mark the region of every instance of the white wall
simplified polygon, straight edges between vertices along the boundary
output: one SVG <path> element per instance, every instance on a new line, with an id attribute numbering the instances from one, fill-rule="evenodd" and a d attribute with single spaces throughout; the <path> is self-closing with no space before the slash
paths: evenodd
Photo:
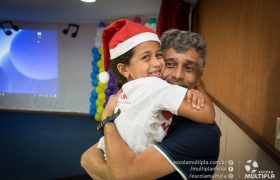
<path id="1" fill-rule="evenodd" d="M 70 32 L 68 35 L 64 35 L 62 31 L 68 24 L 53 23 L 17 22 L 16 23 L 21 29 L 51 29 L 57 31 L 58 63 L 58 77 L 59 75 L 58 84 L 58 96 L 52 98 L 33 95 L 15 95 L 5 94 L 4 96 L 0 96 L 0 109 L 11 109 L 24 110 L 45 111 L 72 112 L 88 113 L 89 109 L 89 99 L 92 88 L 90 75 L 91 71 L 91 63 L 92 57 L 91 50 L 94 45 L 94 40 L 96 33 L 97 24 L 81 24 L 77 38 L 72 38 Z"/>
<path id="2" fill-rule="evenodd" d="M 280 179 L 280 166 L 265 152 L 246 134 L 224 113 L 215 105 L 216 117 L 216 121 L 222 132 L 221 140 L 220 145 L 220 151 L 219 162 L 221 163 L 225 162 L 225 164 L 218 165 L 215 174 L 215 179 L 226 179 L 220 175 L 226 175 L 229 180 L 228 176 L 229 172 L 230 174 L 229 167 L 234 167 L 232 173 L 234 177 L 230 179 L 254 179 L 252 178 L 245 178 L 245 174 L 248 174 L 245 168 L 246 162 L 249 160 L 255 160 L 258 164 L 257 173 L 258 174 L 263 174 L 259 176 L 262 176 L 265 172 L 264 171 L 269 171 L 275 175 L 275 179 Z M 232 160 L 233 164 L 232 166 L 229 165 L 229 160 Z M 267 178 L 258 178 L 261 179 L 269 179 Z M 260 170 L 263 173 L 258 173 Z"/>

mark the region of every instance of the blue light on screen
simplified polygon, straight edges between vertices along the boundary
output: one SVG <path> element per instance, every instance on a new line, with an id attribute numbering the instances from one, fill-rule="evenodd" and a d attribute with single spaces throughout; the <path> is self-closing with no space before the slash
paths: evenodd
<path id="1" fill-rule="evenodd" d="M 21 30 L 17 32 L 13 32 L 12 36 L 6 36 L 4 32 L 0 32 L 0 93 L 10 93 L 29 94 L 52 95 L 56 95 L 57 93 L 58 70 L 57 53 L 57 42 L 56 31 L 52 30 Z"/>

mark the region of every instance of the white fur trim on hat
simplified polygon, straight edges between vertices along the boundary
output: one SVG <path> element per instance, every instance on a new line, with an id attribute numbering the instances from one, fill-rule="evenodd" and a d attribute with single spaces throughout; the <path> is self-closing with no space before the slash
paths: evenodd
<path id="1" fill-rule="evenodd" d="M 108 72 L 104 71 L 100 73 L 99 74 L 99 78 L 100 82 L 105 83 L 107 83 L 108 82 L 110 77 Z"/>
<path id="2" fill-rule="evenodd" d="M 143 32 L 145 33 L 136 34 L 138 35 L 133 36 L 125 41 L 122 42 L 118 44 L 115 48 L 111 49 L 110 50 L 110 59 L 113 59 L 118 57 L 131 49 L 139 44 L 140 44 L 147 41 L 156 41 L 160 43 L 160 41 L 158 37 L 155 33 L 147 32 Z"/>

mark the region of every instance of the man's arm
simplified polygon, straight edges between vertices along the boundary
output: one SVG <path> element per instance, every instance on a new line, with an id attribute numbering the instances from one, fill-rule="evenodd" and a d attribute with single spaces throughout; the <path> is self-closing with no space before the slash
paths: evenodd
<path id="1" fill-rule="evenodd" d="M 107 162 L 108 170 L 112 175 L 113 179 L 155 179 L 171 173 L 175 171 L 175 170 L 172 166 L 162 154 L 153 147 L 149 148 L 142 153 L 137 155 L 132 151 L 129 148 L 124 142 L 119 135 L 114 124 L 115 123 L 107 123 L 104 128 L 105 139 L 105 143 L 107 158 Z"/>
<path id="2" fill-rule="evenodd" d="M 89 176 L 95 180 L 109 179 L 109 174 L 106 162 L 104 159 L 104 155 L 102 151 L 101 150 L 97 148 L 97 144 L 95 144 L 95 145 L 91 147 L 86 151 L 83 154 L 81 158 L 81 165 L 86 171 L 89 175 Z"/>
<path id="3" fill-rule="evenodd" d="M 106 162 L 104 159 L 104 154 L 102 150 L 98 148 L 97 149 L 98 143 L 97 143 L 91 147 L 86 151 L 85 151 L 81 157 L 81 165 L 92 178 L 97 180 L 102 179 L 109 179 L 110 174 L 108 170 Z M 119 92 L 115 94 L 110 96 L 109 100 L 102 114 L 102 119 L 104 119 L 112 114 L 113 114 L 117 101 L 118 95 L 119 95 L 121 91 L 119 91 Z"/>
<path id="4" fill-rule="evenodd" d="M 90 148 L 82 155 L 81 162 L 82 166 L 92 178 L 97 179 L 107 179 L 111 176 L 115 177 L 115 179 L 155 179 L 168 174 L 174 172 L 175 170 L 163 155 L 159 151 L 152 147 L 147 150 L 141 154 L 137 155 L 133 153 L 123 141 L 119 135 L 113 123 L 110 123 L 105 126 L 104 130 L 105 134 L 105 143 L 107 156 L 108 160 L 108 165 L 105 161 L 103 152 L 97 148 L 97 144 Z M 116 103 L 117 96 L 111 96 L 109 101 L 103 113 L 103 119 L 112 113 Z"/>
<path id="5" fill-rule="evenodd" d="M 106 163 L 103 152 L 97 148 L 97 143 L 82 154 L 81 160 L 81 164 L 88 174 L 94 179 L 134 179 L 155 179 L 171 173 L 175 171 L 175 170 L 163 155 L 159 151 L 152 147 L 148 149 L 141 154 L 137 155 L 129 149 L 127 145 L 123 141 L 119 135 L 113 123 L 106 124 L 104 129 L 106 150 L 107 156 L 107 165 Z"/>
<path id="6" fill-rule="evenodd" d="M 118 93 L 114 94 L 110 96 L 108 102 L 105 107 L 102 113 L 102 119 L 104 119 L 109 116 L 113 114 L 117 103 L 117 99 L 119 95 L 121 92 L 121 90 L 119 90 Z"/>

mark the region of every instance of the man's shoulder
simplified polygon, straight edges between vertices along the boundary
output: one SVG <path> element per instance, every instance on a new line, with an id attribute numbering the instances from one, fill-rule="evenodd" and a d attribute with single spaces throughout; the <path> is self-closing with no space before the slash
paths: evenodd
<path id="1" fill-rule="evenodd" d="M 203 123 L 199 123 L 192 120 L 191 119 L 180 116 L 173 115 L 173 125 L 178 128 L 183 126 L 184 127 L 186 126 L 191 128 L 192 127 L 199 127 L 208 129 L 209 128 L 217 128 L 217 124 L 215 123 L 209 124 Z"/>
<path id="2" fill-rule="evenodd" d="M 215 141 L 220 138 L 221 133 L 219 128 L 216 123 L 210 124 L 208 124 L 198 123 L 183 117 L 175 116 L 173 116 L 173 121 L 165 139 L 179 140 L 179 142 L 182 137 L 186 140 L 192 140 L 192 137 L 195 137 L 197 139 L 202 138 L 200 139 L 204 139 L 207 135 L 213 139 Z"/>

